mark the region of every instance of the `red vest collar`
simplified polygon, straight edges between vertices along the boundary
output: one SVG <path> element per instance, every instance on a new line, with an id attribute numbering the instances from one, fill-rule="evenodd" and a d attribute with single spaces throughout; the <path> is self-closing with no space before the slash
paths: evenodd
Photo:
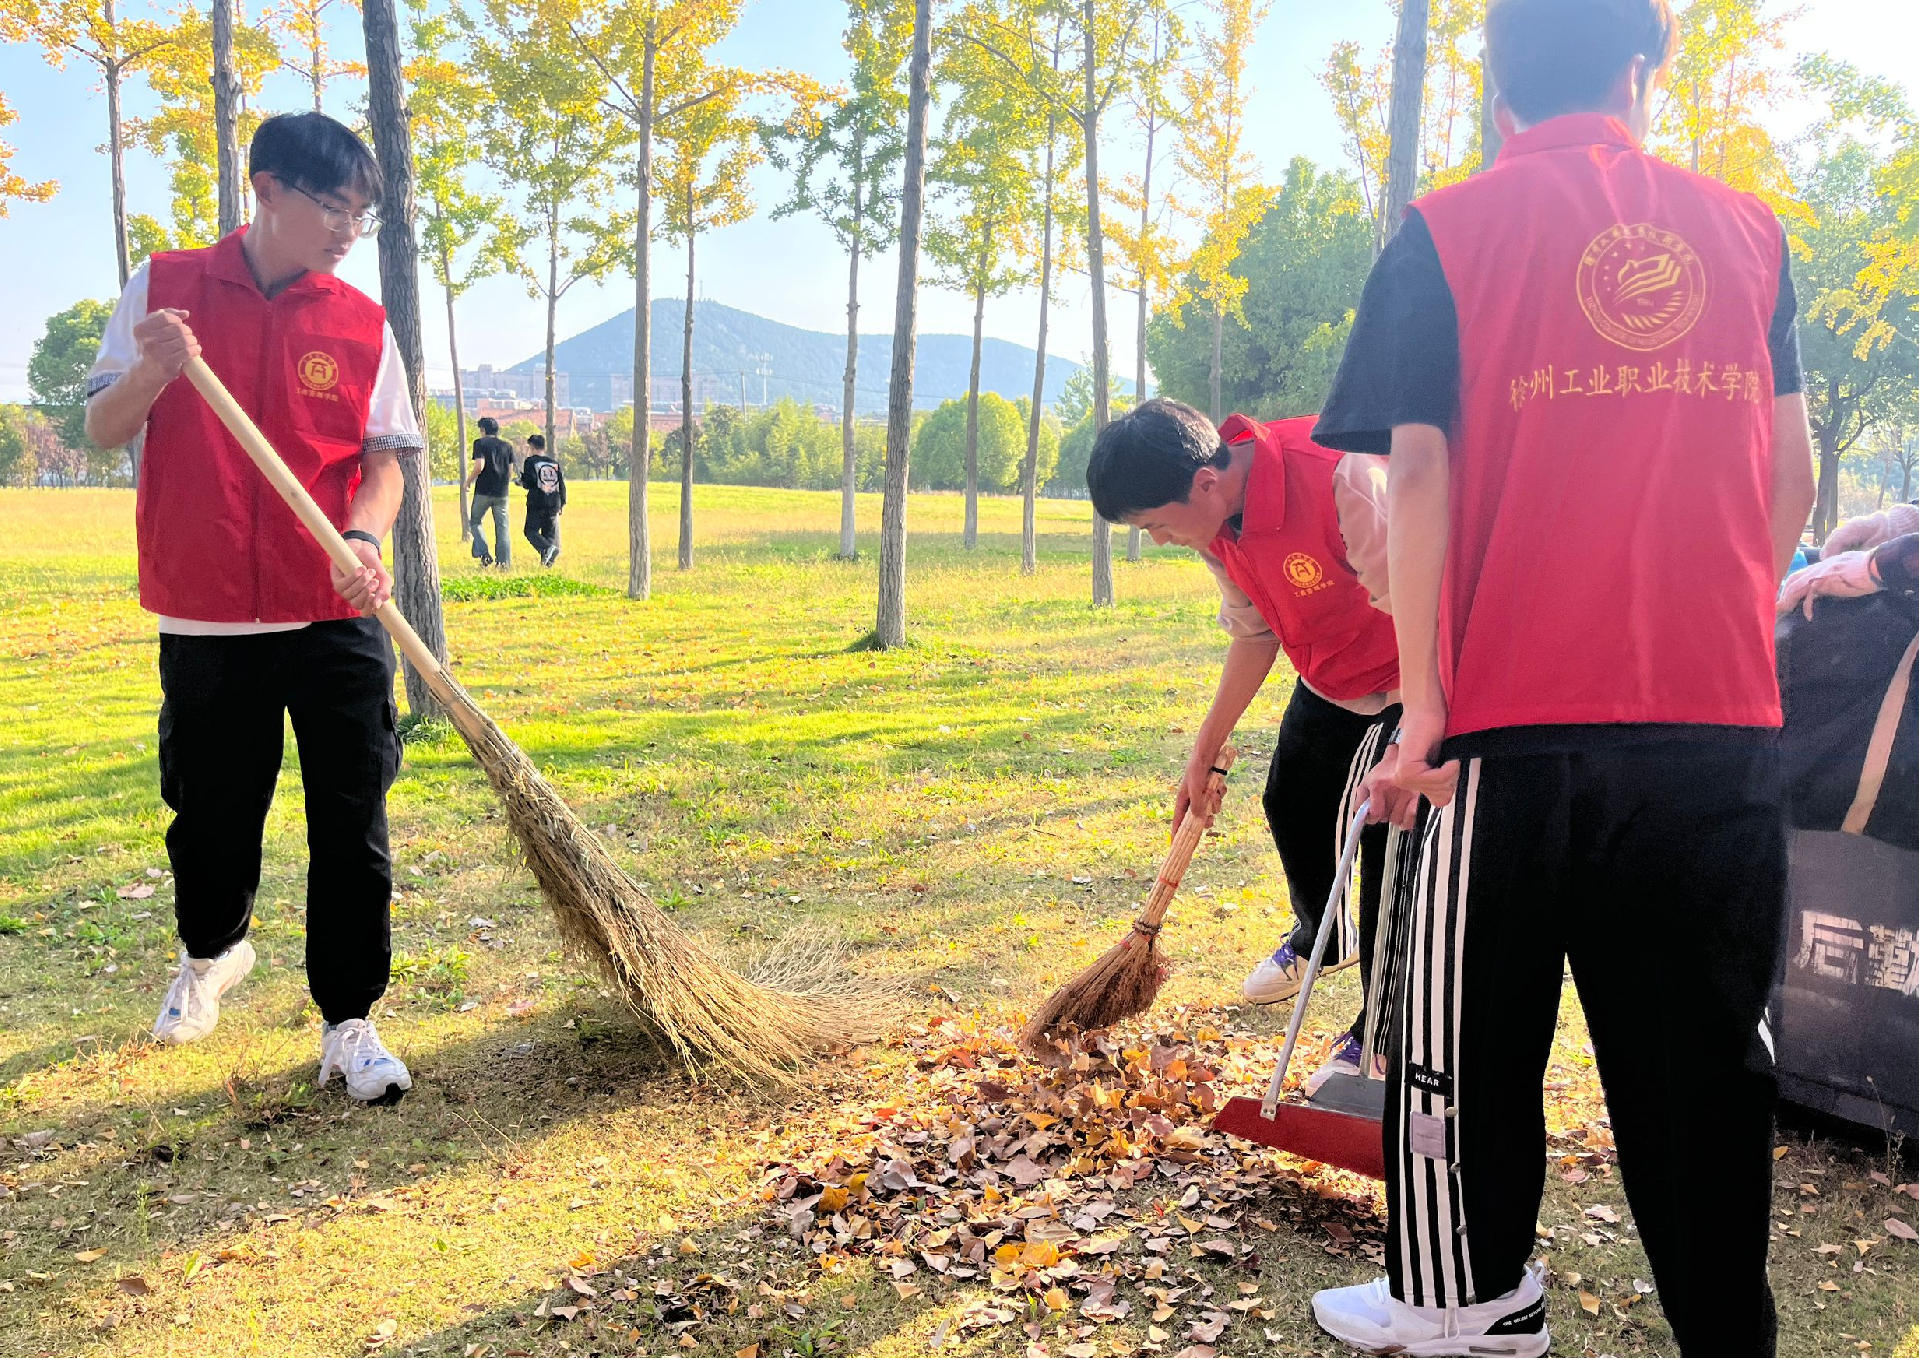
<path id="1" fill-rule="evenodd" d="M 1572 113 L 1549 119 L 1509 138 L 1502 145 L 1496 159 L 1497 164 L 1518 156 L 1570 146 L 1613 145 L 1623 149 L 1638 150 L 1639 146 L 1621 119 L 1615 116 L 1597 113 Z"/>
<path id="2" fill-rule="evenodd" d="M 1286 507 L 1286 479 L 1277 459 L 1278 446 L 1270 432 L 1259 422 L 1238 413 L 1229 416 L 1219 427 L 1221 442 L 1230 446 L 1252 440 L 1255 449 L 1243 490 L 1241 518 L 1241 535 L 1278 526 L 1284 521 Z"/>
<path id="3" fill-rule="evenodd" d="M 257 295 L 263 296 L 244 255 L 241 242 L 250 225 L 244 224 L 217 242 L 211 249 L 207 269 L 211 277 L 243 286 Z M 315 292 L 336 293 L 342 284 L 335 276 L 308 271 L 293 281 L 276 298 L 293 293 Z"/>

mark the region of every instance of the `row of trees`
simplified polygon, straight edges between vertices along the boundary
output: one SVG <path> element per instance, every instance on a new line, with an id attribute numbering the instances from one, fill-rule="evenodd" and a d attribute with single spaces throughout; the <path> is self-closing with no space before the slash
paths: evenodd
<path id="1" fill-rule="evenodd" d="M 1041 405 L 1050 304 L 1069 279 L 1085 278 L 1094 326 L 1086 418 L 1064 422 L 1056 480 L 1067 477 L 1127 386 L 1109 371 L 1109 291 L 1132 295 L 1139 346 L 1132 398 L 1145 396 L 1149 357 L 1163 390 L 1209 409 L 1310 410 L 1323 396 L 1366 268 L 1417 191 L 1473 172 L 1495 146 L 1476 40 L 1483 0 L 1401 0 L 1396 44 L 1369 64 L 1352 44 L 1334 49 L 1321 77 L 1350 145 L 1351 178 L 1295 161 L 1278 187 L 1260 185 L 1245 143 L 1251 40 L 1266 11 L 1256 0 L 946 0 L 936 20 L 929 0 L 845 0 L 850 80 L 832 89 L 799 72 L 733 69 L 715 55 L 740 18 L 740 0 L 467 0 L 412 12 L 405 68 L 390 0 L 367 0 L 368 106 L 378 153 L 402 188 L 380 245 L 389 311 L 407 312 L 418 251 L 443 293 L 458 374 L 455 302 L 478 277 L 507 270 L 547 303 L 548 435 L 552 441 L 554 317 L 576 283 L 624 271 L 635 280 L 635 391 L 649 392 L 652 244 L 683 250 L 690 302 L 699 236 L 754 213 L 748 174 L 765 161 L 786 172 L 788 188 L 773 213 L 818 216 L 838 239 L 848 265 L 846 389 L 854 389 L 862 262 L 891 245 L 901 260 L 885 454 L 880 643 L 903 634 L 904 496 L 911 462 L 957 455 L 971 545 L 979 489 L 1006 487 L 1010 412 L 1025 424 L 1016 482 L 1027 503 L 1024 568 L 1033 568 L 1032 508 L 1048 433 Z M 1823 58 L 1777 62 L 1783 23 L 1761 0 L 1691 0 L 1654 145 L 1667 155 L 1770 198 L 1792 231 L 1822 477 L 1822 518 L 1832 519 L 1842 457 L 1912 397 L 1914 120 L 1898 89 Z M 119 81 L 140 69 L 162 96 L 161 138 L 176 159 L 174 233 L 204 222 L 205 174 L 216 178 L 221 222 L 245 208 L 223 179 L 270 47 L 309 73 L 316 99 L 342 66 L 326 55 L 316 9 L 308 28 L 222 23 L 234 0 L 210 0 L 206 43 L 191 8 L 168 24 L 116 17 L 112 0 L 0 0 L 0 28 L 94 63 L 107 87 L 122 275 L 130 230 L 119 185 Z M 815 484 L 830 476 L 833 452 L 816 431 L 750 434 L 740 414 L 702 434 L 684 388 L 678 561 L 692 564 L 691 481 L 704 468 Z M 924 244 L 926 274 L 973 295 L 977 363 L 963 411 L 910 422 L 913 318 Z M 978 343 L 991 302 L 1018 288 L 1040 293 L 1033 399 L 1016 406 L 978 392 Z M 632 596 L 650 592 L 647 474 L 657 463 L 647 422 L 625 431 Z M 1801 139 L 1776 144 L 1759 120 L 1791 89 L 1816 92 L 1831 112 Z M 847 400 L 839 433 L 843 553 L 853 552 L 851 494 L 873 477 Z M 1092 600 L 1113 600 L 1108 529 L 1095 518 Z M 409 361 L 420 386 L 416 302 Z M 680 340 L 686 375 L 695 309 Z"/>

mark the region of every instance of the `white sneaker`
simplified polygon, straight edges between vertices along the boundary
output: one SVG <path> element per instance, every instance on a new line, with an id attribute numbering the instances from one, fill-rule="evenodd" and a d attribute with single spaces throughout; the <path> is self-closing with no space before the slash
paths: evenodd
<path id="1" fill-rule="evenodd" d="M 344 1077 L 347 1090 L 351 1097 L 364 1102 L 382 1101 L 394 1103 L 411 1087 L 411 1077 L 405 1065 L 384 1047 L 373 1024 L 366 1019 L 353 1019 L 324 1029 L 322 1056 L 317 1086 L 324 1089 L 336 1073 Z"/>
<path id="2" fill-rule="evenodd" d="M 1385 1277 L 1368 1284 L 1318 1291 L 1313 1298 L 1314 1318 L 1325 1331 L 1352 1347 L 1369 1354 L 1420 1357 L 1510 1356 L 1537 1357 L 1546 1355 L 1550 1344 L 1542 1285 L 1530 1266 L 1515 1290 L 1488 1302 L 1455 1308 L 1426 1308 L 1411 1306 L 1392 1297 Z"/>
<path id="3" fill-rule="evenodd" d="M 153 1029 L 154 1040 L 165 1045 L 187 1045 L 210 1035 L 218 1022 L 220 997 L 249 973 L 256 961 L 255 950 L 245 938 L 215 958 L 193 958 L 182 951 L 179 967 L 166 995 Z"/>

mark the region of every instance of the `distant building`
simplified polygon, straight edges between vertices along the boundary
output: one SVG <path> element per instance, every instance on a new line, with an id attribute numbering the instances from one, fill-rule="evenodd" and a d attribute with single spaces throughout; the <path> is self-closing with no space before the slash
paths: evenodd
<path id="1" fill-rule="evenodd" d="M 531 400 L 544 405 L 546 393 L 544 371 L 524 372 L 502 370 L 483 364 L 477 370 L 461 370 L 461 382 L 469 411 L 482 399 L 516 399 Z M 568 373 L 556 371 L 554 379 L 556 405 L 560 407 L 573 406 Z"/>

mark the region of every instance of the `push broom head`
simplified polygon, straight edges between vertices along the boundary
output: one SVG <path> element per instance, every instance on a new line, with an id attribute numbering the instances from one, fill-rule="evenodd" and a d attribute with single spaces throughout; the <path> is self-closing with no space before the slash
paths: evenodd
<path id="1" fill-rule="evenodd" d="M 570 948 L 598 971 L 644 1022 L 657 1029 L 691 1069 L 710 1067 L 749 1079 L 782 1080 L 831 1047 L 878 1036 L 899 1003 L 885 987 L 847 972 L 837 941 L 782 944 L 748 980 L 711 959 L 623 872 L 521 750 L 455 685 L 450 717 L 505 805 L 509 823 Z"/>
<path id="2" fill-rule="evenodd" d="M 1048 997 L 1030 1018 L 1020 1037 L 1024 1046 L 1044 1049 L 1047 1037 L 1058 1036 L 1071 1027 L 1084 1031 L 1107 1027 L 1151 1007 L 1168 966 L 1158 946 L 1159 926 L 1148 928 L 1136 923 L 1132 931 L 1083 971 Z"/>

